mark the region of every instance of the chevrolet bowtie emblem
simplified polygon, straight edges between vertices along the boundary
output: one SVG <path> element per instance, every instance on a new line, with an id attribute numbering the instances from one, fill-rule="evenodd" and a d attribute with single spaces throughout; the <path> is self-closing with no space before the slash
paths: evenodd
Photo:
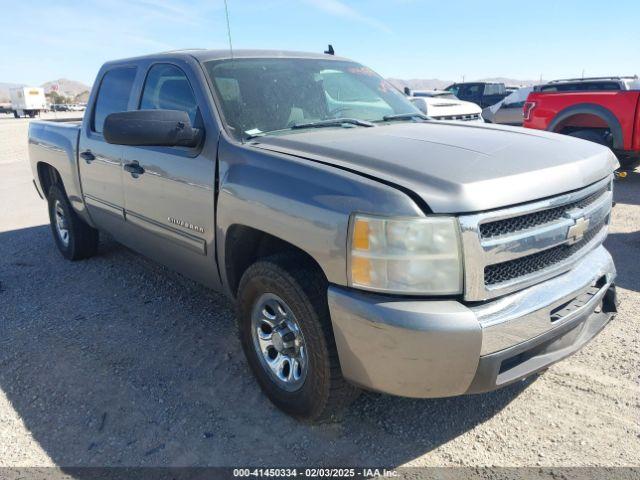
<path id="1" fill-rule="evenodd" d="M 568 244 L 573 244 L 581 240 L 589 227 L 590 220 L 587 218 L 581 217 L 575 220 L 575 224 L 568 229 L 567 236 Z"/>

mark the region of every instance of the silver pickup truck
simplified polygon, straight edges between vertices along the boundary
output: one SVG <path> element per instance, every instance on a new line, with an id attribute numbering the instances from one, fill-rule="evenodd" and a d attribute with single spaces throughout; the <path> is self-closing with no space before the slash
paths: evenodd
<path id="1" fill-rule="evenodd" d="M 327 418 L 354 399 L 362 388 L 403 396 L 425 398 L 484 392 L 518 381 L 579 350 L 609 322 L 616 310 L 614 262 L 604 247 L 612 205 L 613 172 L 619 164 L 610 150 L 594 143 L 540 131 L 430 120 L 382 78 L 362 65 L 335 56 L 273 51 L 228 51 L 188 50 L 108 62 L 98 73 L 83 122 L 32 121 L 29 132 L 29 150 L 35 186 L 48 205 L 53 236 L 60 253 L 72 261 L 96 255 L 100 232 L 106 232 L 127 246 L 227 295 L 236 302 L 239 336 L 249 364 L 264 392 L 276 405 L 294 416 L 315 420 Z"/>

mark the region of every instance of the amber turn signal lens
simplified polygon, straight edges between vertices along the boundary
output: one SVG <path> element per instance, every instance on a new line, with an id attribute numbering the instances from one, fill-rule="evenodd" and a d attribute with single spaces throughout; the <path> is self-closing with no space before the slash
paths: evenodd
<path id="1" fill-rule="evenodd" d="M 363 219 L 356 219 L 353 232 L 353 248 L 357 250 L 369 250 L 369 224 L 367 220 Z"/>
<path id="2" fill-rule="evenodd" d="M 351 269 L 352 281 L 358 284 L 365 285 L 369 285 L 371 282 L 371 267 L 369 259 L 360 257 L 352 257 Z"/>

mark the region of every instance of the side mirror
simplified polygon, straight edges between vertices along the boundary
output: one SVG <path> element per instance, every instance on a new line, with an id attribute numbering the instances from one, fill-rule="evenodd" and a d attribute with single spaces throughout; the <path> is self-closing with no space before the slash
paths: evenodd
<path id="1" fill-rule="evenodd" d="M 106 141 L 111 144 L 134 146 L 180 146 L 193 147 L 197 146 L 201 138 L 201 132 L 191 126 L 189 115 L 185 111 L 171 110 L 139 110 L 113 113 L 106 117 L 103 129 L 103 134 Z"/>

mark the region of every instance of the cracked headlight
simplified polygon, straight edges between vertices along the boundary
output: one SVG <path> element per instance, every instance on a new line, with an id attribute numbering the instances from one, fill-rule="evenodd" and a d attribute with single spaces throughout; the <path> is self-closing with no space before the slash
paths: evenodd
<path id="1" fill-rule="evenodd" d="M 349 264 L 348 269 L 350 286 L 363 289 L 397 294 L 452 295 L 462 293 L 462 262 L 457 220 L 453 217 L 445 216 L 437 216 L 410 218 L 388 218 L 354 214 L 351 219 L 350 226 Z"/>

